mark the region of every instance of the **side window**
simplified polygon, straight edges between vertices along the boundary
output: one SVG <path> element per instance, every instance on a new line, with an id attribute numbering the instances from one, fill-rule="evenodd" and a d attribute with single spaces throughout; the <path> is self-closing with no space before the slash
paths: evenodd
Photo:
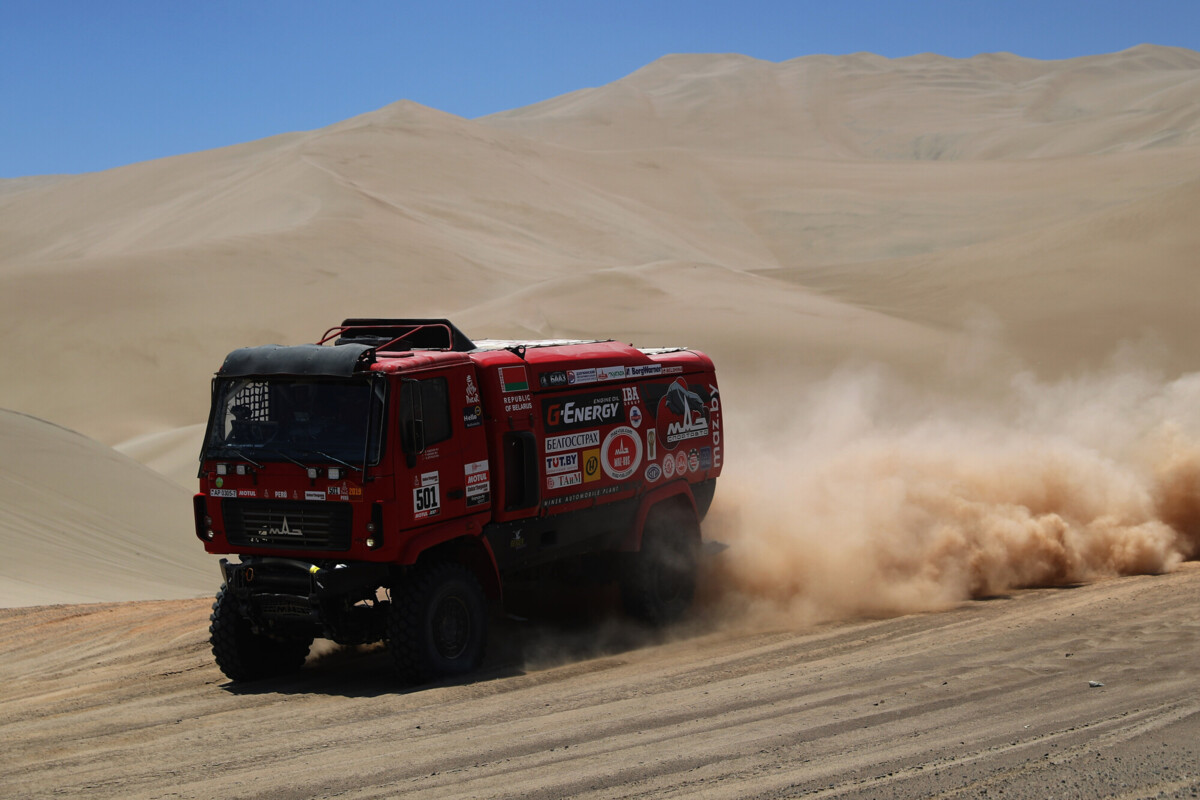
<path id="1" fill-rule="evenodd" d="M 422 405 L 424 414 L 425 442 L 426 447 L 433 445 L 450 438 L 452 433 L 448 396 L 447 380 L 442 378 L 419 381 Z"/>
<path id="2" fill-rule="evenodd" d="M 405 451 L 411 454 L 422 452 L 428 447 L 450 438 L 452 433 L 447 380 L 442 377 L 423 380 L 404 381 L 401 397 L 401 432 Z"/>

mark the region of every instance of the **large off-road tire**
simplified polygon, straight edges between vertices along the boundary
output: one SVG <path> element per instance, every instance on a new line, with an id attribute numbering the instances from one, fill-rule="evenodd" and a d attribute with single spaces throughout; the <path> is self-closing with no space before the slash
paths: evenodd
<path id="1" fill-rule="evenodd" d="M 624 567 L 621 583 L 623 605 L 630 616 L 654 626 L 666 626 L 678 621 L 691 607 L 695 594 L 698 574 L 700 531 L 694 514 L 680 508 L 660 509 L 652 510 L 644 526 L 641 551 L 630 556 Z"/>
<path id="2" fill-rule="evenodd" d="M 442 562 L 418 568 L 393 590 L 387 625 L 387 645 L 397 677 L 406 682 L 422 682 L 436 677 L 462 675 L 474 671 L 482 661 L 487 638 L 487 608 L 482 588 L 473 573 L 461 564 Z"/>
<path id="3" fill-rule="evenodd" d="M 312 644 L 313 638 L 285 639 L 277 638 L 254 632 L 249 621 L 243 617 L 233 596 L 228 591 L 223 583 L 216 596 L 210 617 L 210 642 L 217 665 L 229 679 L 239 682 L 257 680 L 277 676 L 296 671 L 303 665 Z"/>

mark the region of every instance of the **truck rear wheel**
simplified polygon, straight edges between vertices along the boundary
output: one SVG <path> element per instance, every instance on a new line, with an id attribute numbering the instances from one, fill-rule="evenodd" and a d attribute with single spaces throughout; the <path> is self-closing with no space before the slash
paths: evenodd
<path id="1" fill-rule="evenodd" d="M 473 573 L 462 564 L 440 563 L 419 568 L 401 585 L 394 590 L 387 625 L 388 648 L 397 676 L 404 681 L 419 682 L 442 676 L 466 674 L 476 669 L 482 661 L 487 638 L 487 612 L 483 591 Z"/>
<path id="2" fill-rule="evenodd" d="M 242 615 L 235 598 L 229 592 L 223 583 L 216 596 L 210 617 L 210 641 L 215 661 L 223 673 L 233 681 L 251 681 L 281 675 L 298 670 L 304 663 L 312 643 L 312 638 L 287 639 L 277 638 L 255 632 L 249 620 Z"/>
<path id="3" fill-rule="evenodd" d="M 695 593 L 698 568 L 699 526 L 692 514 L 679 510 L 654 509 L 646 520 L 641 550 L 628 561 L 622 576 L 622 599 L 626 612 L 637 619 L 655 626 L 665 626 L 678 621 L 690 609 Z"/>

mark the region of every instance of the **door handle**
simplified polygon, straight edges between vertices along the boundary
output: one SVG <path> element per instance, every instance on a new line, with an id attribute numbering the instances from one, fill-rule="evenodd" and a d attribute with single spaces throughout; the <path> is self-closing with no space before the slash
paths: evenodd
<path id="1" fill-rule="evenodd" d="M 462 499 L 465 495 L 465 491 L 461 488 L 455 488 L 448 491 L 447 495 L 449 499 L 455 500 Z"/>

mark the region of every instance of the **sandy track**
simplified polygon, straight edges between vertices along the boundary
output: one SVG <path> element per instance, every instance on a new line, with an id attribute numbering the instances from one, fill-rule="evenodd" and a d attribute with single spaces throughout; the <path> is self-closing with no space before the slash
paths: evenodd
<path id="1" fill-rule="evenodd" d="M 564 633 L 513 626 L 478 680 L 403 691 L 389 685 L 382 654 L 337 652 L 316 658 L 293 679 L 244 688 L 228 685 L 212 663 L 206 644 L 206 601 L 177 601 L 0 610 L 0 725 L 5 753 L 0 772 L 0 796 L 361 798 L 392 797 L 984 797 L 1194 797 L 1200 789 L 1200 678 L 1195 667 L 1200 650 L 1200 563 L 1171 575 L 1117 579 L 1071 589 L 1026 591 L 937 613 L 827 626 L 811 632 L 700 630 L 678 640 L 634 647 L 637 635 L 608 625 Z"/>

